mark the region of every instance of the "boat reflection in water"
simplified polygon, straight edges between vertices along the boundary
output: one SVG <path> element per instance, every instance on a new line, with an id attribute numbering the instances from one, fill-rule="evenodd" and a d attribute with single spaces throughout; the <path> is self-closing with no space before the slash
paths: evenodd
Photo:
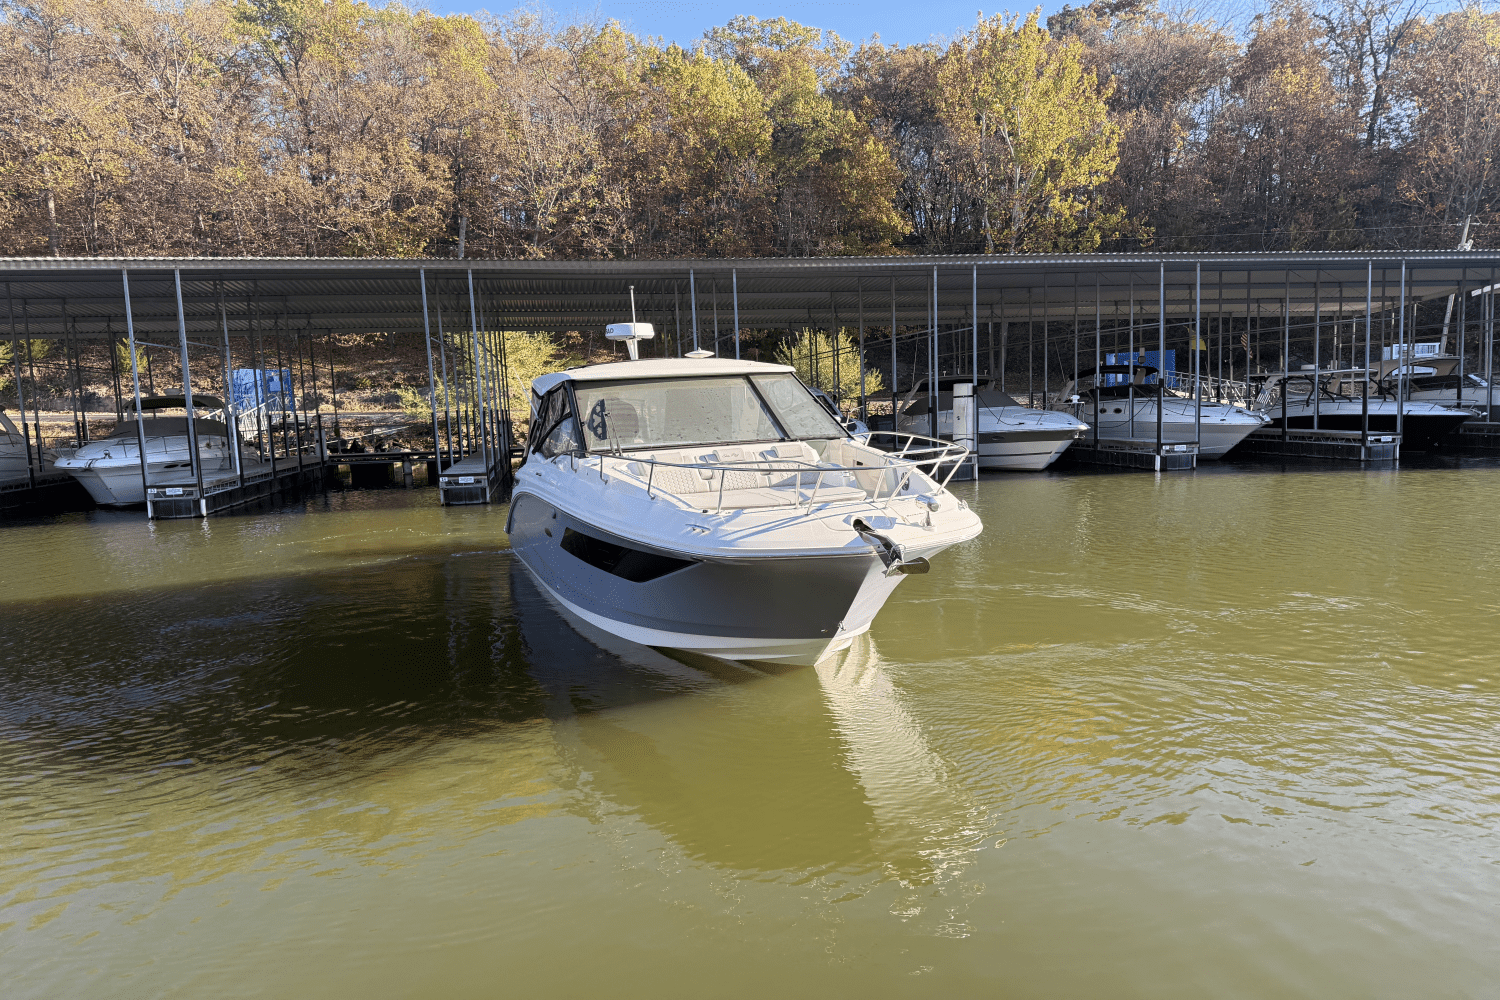
<path id="1" fill-rule="evenodd" d="M 815 668 L 779 668 L 776 673 L 695 654 L 662 652 L 623 641 L 581 620 L 541 591 L 518 562 L 511 572 L 511 591 L 531 674 L 548 695 L 551 716 L 576 715 L 576 759 L 590 789 L 662 833 L 692 858 L 744 872 L 777 873 L 799 880 L 830 873 L 880 873 L 911 885 L 926 885 L 955 875 L 982 838 L 976 809 L 935 753 L 882 666 L 874 640 L 864 635 L 841 657 L 829 658 Z M 692 697 L 661 697 L 673 690 Z"/>

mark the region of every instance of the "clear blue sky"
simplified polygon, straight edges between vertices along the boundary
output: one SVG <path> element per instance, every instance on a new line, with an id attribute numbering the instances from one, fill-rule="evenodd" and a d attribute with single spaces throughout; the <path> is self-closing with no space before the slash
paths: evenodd
<path id="1" fill-rule="evenodd" d="M 581 4 L 571 5 L 562 0 L 548 5 L 561 20 L 593 16 L 617 20 L 638 35 L 657 36 L 686 45 L 698 39 L 706 30 L 742 13 L 764 18 L 784 16 L 804 24 L 831 30 L 856 43 L 878 32 L 886 43 L 914 44 L 937 36 L 949 37 L 974 24 L 979 7 L 973 0 L 926 0 L 922 2 L 887 0 L 825 0 L 784 0 L 778 3 L 749 3 L 732 0 L 601 0 L 597 5 Z M 520 5 L 513 1 L 507 3 L 467 2 L 463 0 L 407 0 L 414 6 L 425 6 L 437 13 L 471 13 L 482 8 L 500 14 Z M 1047 0 L 1042 4 L 1044 16 L 1062 7 L 1064 0 Z M 1089 0 L 1067 0 L 1077 7 Z M 1021 6 L 1019 10 L 1029 12 L 1032 6 Z M 988 15 L 1002 8 L 986 9 Z"/>

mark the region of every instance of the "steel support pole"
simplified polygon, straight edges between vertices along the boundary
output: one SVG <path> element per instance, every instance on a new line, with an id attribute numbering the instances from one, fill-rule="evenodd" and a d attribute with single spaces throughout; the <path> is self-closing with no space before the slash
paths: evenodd
<path id="1" fill-rule="evenodd" d="M 191 469 L 197 486 L 200 509 L 203 502 L 202 490 L 203 486 L 202 465 L 196 426 L 191 384 L 188 348 L 180 275 L 180 269 L 173 269 L 179 334 L 183 389 L 187 418 L 188 439 L 190 451 Z"/>
<path id="2" fill-rule="evenodd" d="M 867 419 L 869 415 L 866 411 L 867 403 L 865 353 L 865 327 L 863 305 L 863 281 L 861 277 L 857 284 L 858 336 L 858 359 L 859 381 L 860 388 L 859 399 L 860 412 Z"/>
<path id="3" fill-rule="evenodd" d="M 1369 368 L 1371 360 L 1371 347 L 1373 300 L 1373 260 L 1367 263 L 1367 283 L 1364 361 L 1362 391 L 1361 436 L 1361 458 L 1365 460 L 1368 456 L 1369 418 Z"/>
<path id="4" fill-rule="evenodd" d="M 1158 304 L 1159 308 L 1158 341 L 1158 398 L 1156 428 L 1156 448 L 1158 459 L 1157 468 L 1161 467 L 1160 458 L 1162 454 L 1164 424 L 1165 396 L 1165 334 L 1166 328 L 1165 309 L 1165 264 L 1162 260 L 1159 264 L 1159 287 Z"/>
<path id="5" fill-rule="evenodd" d="M 448 467 L 456 461 L 454 449 L 454 421 L 452 410 L 450 383 L 446 353 L 446 339 L 443 324 L 440 296 L 438 296 L 435 309 L 438 326 L 440 371 L 444 388 L 444 432 L 448 454 Z M 439 459 L 439 471 L 445 468 Z"/>
<path id="6" fill-rule="evenodd" d="M 143 494 L 147 507 L 148 519 L 152 512 L 149 500 L 146 443 L 144 428 L 138 359 L 128 277 L 128 270 L 122 269 L 122 285 L 128 341 L 130 352 L 138 438 L 138 452 L 141 464 L 141 475 Z"/>
<path id="7" fill-rule="evenodd" d="M 978 385 L 978 355 L 979 323 L 977 311 L 977 265 L 973 265 L 972 269 L 971 282 L 971 318 L 972 326 L 971 333 L 972 339 L 971 380 L 974 387 L 974 391 L 977 401 Z"/>
<path id="8" fill-rule="evenodd" d="M 939 428 L 936 355 L 937 351 L 938 283 L 938 269 L 934 265 L 929 314 L 929 334 L 927 340 L 929 421 L 930 437 L 935 439 L 939 437 Z"/>
<path id="9" fill-rule="evenodd" d="M 1317 271 L 1315 278 L 1314 328 L 1313 334 L 1314 360 L 1313 393 L 1313 428 L 1316 432 L 1319 428 L 1320 407 L 1321 339 L 1321 271 Z"/>
<path id="10" fill-rule="evenodd" d="M 1496 390 L 1494 390 L 1494 376 L 1496 376 L 1496 268 L 1490 267 L 1490 292 L 1481 299 L 1481 322 L 1484 322 L 1485 346 L 1485 384 L 1488 388 L 1488 413 L 1485 417 L 1489 424 L 1496 420 Z M 42 430 L 38 425 L 36 430 L 37 448 L 42 438 Z M 36 405 L 36 392 L 31 397 L 31 405 Z"/>
<path id="11" fill-rule="evenodd" d="M 1127 389 L 1128 409 L 1128 438 L 1133 442 L 1135 438 L 1135 417 L 1134 374 L 1136 355 L 1134 344 L 1134 275 L 1132 273 L 1129 297 L 1128 316 L 1127 354 L 1128 358 L 1128 385 Z M 1118 343 L 1116 339 L 1116 348 Z"/>
<path id="12" fill-rule="evenodd" d="M 234 398 L 234 387 L 232 381 L 232 359 L 227 320 L 227 313 L 221 289 L 219 305 L 221 316 L 221 328 L 224 352 L 226 396 L 224 401 L 229 444 L 232 454 L 232 463 L 241 487 L 245 485 L 239 434 L 238 411 Z"/>
<path id="13" fill-rule="evenodd" d="M 471 369 L 474 379 L 476 397 L 475 401 L 479 410 L 477 423 L 480 434 L 480 449 L 484 470 L 487 500 L 489 491 L 489 478 L 492 466 L 490 455 L 488 436 L 483 425 L 485 402 L 482 377 L 480 371 L 481 361 L 479 347 L 477 306 L 475 299 L 473 272 L 471 268 L 467 272 L 468 292 L 471 315 L 471 343 L 473 354 L 473 362 Z"/>
<path id="14" fill-rule="evenodd" d="M 1195 265 L 1193 344 L 1193 368 L 1195 411 L 1195 447 L 1201 448 L 1202 399 L 1200 351 L 1205 345 L 1202 336 L 1201 307 L 1201 262 Z"/>
<path id="15" fill-rule="evenodd" d="M 1101 384 L 1099 370 L 1102 365 L 1102 306 L 1100 276 L 1096 273 L 1095 305 L 1096 309 L 1096 335 L 1094 381 L 1094 390 L 1091 394 L 1093 401 L 1093 422 L 1092 426 L 1094 445 L 1097 449 L 1099 438 L 1099 395 L 1098 388 Z"/>
<path id="16" fill-rule="evenodd" d="M 436 399 L 435 369 L 431 341 L 431 330 L 425 274 L 425 269 L 419 269 L 424 330 L 424 342 L 429 379 L 429 396 L 435 459 L 438 460 L 435 464 L 440 466 L 441 446 L 439 438 Z"/>
<path id="17" fill-rule="evenodd" d="M 1283 334 L 1283 366 L 1284 375 L 1281 394 L 1282 410 L 1282 439 L 1285 443 L 1289 438 L 1288 418 L 1287 417 L 1290 368 L 1289 346 L 1290 340 L 1290 272 L 1288 268 L 1284 273 Z"/>
<path id="18" fill-rule="evenodd" d="M 1462 398 L 1465 375 L 1466 323 L 1466 306 L 1468 296 L 1464 288 L 1467 276 L 1467 268 L 1464 268 L 1457 288 L 1459 312 L 1458 337 L 1458 388 L 1456 396 L 1456 405 L 1461 408 L 1463 404 Z"/>
<path id="19" fill-rule="evenodd" d="M 732 292 L 735 357 L 739 361 L 741 357 L 741 339 L 737 289 L 737 269 L 731 269 Z M 862 383 L 862 394 L 863 392 L 863 381 Z M 861 367 L 863 362 L 861 358 Z"/>
<path id="20" fill-rule="evenodd" d="M 1050 297 L 1049 276 L 1045 271 L 1043 277 L 1043 307 L 1042 330 L 1043 361 L 1042 382 L 1042 400 L 1041 409 L 1045 410 L 1048 406 L 1048 386 L 1050 362 L 1049 349 L 1050 313 L 1049 301 Z"/>
<path id="21" fill-rule="evenodd" d="M 694 270 L 690 269 L 689 275 L 690 281 L 690 301 L 691 329 L 693 340 L 693 351 L 699 350 L 699 342 L 695 274 Z"/>
<path id="22" fill-rule="evenodd" d="M 1398 299 L 1399 305 L 1398 328 L 1396 397 L 1397 411 L 1397 435 L 1404 435 L 1404 399 L 1406 384 L 1406 374 L 1413 360 L 1406 355 L 1406 310 L 1407 262 L 1402 259 Z"/>
<path id="23" fill-rule="evenodd" d="M 322 420 L 321 405 L 319 401 L 314 412 L 316 417 L 321 475 L 326 479 L 326 467 L 328 463 L 328 455 L 326 434 Z M 314 351 L 315 339 L 308 335 L 309 361 L 313 375 L 313 394 L 317 395 L 317 379 L 318 375 Z M 330 369 L 330 387 L 332 384 L 332 373 Z M 325 328 L 325 337 L 330 332 Z"/>
<path id="24" fill-rule="evenodd" d="M 12 358 L 15 370 L 17 403 L 20 417 L 23 442 L 27 454 L 28 487 L 35 487 L 37 468 L 33 465 L 30 438 L 25 411 L 20 349 L 16 331 L 11 284 L 7 281 L 6 288 L 9 316 L 10 336 L 12 347 Z"/>
<path id="25" fill-rule="evenodd" d="M 891 325 L 890 329 L 891 347 L 891 409 L 892 433 L 896 432 L 896 413 L 898 394 L 897 315 L 897 276 L 891 275 Z"/>
<path id="26" fill-rule="evenodd" d="M 977 265 L 973 265 L 971 275 L 971 348 L 972 352 L 971 363 L 971 383 L 973 387 L 973 400 L 971 412 L 971 419 L 974 425 L 971 429 L 974 443 L 973 464 L 973 475 L 977 481 L 979 470 L 979 447 L 978 424 L 979 407 L 978 396 L 978 355 L 979 323 L 977 309 Z M 955 423 L 955 436 L 957 428 Z"/>

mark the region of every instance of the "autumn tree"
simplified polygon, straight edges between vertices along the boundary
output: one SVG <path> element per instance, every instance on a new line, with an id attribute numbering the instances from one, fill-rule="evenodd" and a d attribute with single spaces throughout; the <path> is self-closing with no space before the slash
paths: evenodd
<path id="1" fill-rule="evenodd" d="M 985 252 L 1094 248 L 1122 224 L 1123 212 L 1101 203 L 1100 190 L 1118 164 L 1119 128 L 1109 117 L 1106 100 L 1112 89 L 1084 65 L 1081 44 L 1054 40 L 1041 28 L 1035 12 L 1024 20 L 996 16 L 986 19 L 951 45 L 937 71 L 939 119 L 972 158 Z"/>

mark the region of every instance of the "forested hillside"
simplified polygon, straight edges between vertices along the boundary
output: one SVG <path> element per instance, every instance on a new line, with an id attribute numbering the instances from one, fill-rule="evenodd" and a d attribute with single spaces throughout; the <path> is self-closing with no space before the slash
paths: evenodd
<path id="1" fill-rule="evenodd" d="M 1095 250 L 1225 250 L 1455 247 L 1469 218 L 1471 240 L 1492 247 L 1497 237 L 1495 151 L 1500 135 L 1500 13 L 1378 0 L 1280 3 L 1242 29 L 1162 13 L 1148 0 L 1104 0 L 1048 18 L 989 16 L 952 41 L 910 46 L 857 43 L 787 21 L 737 17 L 688 49 L 633 36 L 614 24 L 555 24 L 533 11 L 487 20 L 337 0 L 0 0 L 0 254 L 642 257 Z"/>

